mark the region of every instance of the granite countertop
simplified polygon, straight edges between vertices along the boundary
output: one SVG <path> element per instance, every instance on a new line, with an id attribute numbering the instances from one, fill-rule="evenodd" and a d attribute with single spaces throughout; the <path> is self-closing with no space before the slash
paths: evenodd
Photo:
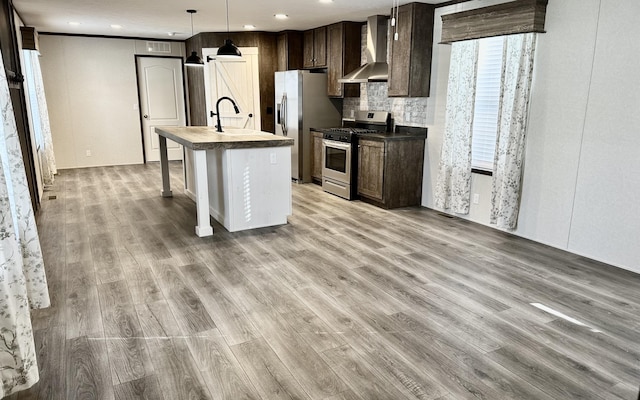
<path id="1" fill-rule="evenodd" d="M 364 133 L 362 134 L 357 134 L 360 139 L 383 141 L 409 140 L 422 140 L 426 139 L 426 134 L 402 133 Z"/>
<path id="2" fill-rule="evenodd" d="M 359 134 L 358 136 L 365 139 L 381 141 L 417 140 L 423 140 L 427 138 L 427 133 L 428 129 L 425 127 L 419 127 L 403 125 L 395 125 L 395 132 L 377 133 L 373 133 Z"/>
<path id="3" fill-rule="evenodd" d="M 357 136 L 362 139 L 381 141 L 415 140 L 423 140 L 427 138 L 427 128 L 423 127 L 419 127 L 396 125 L 396 132 L 365 133 L 358 133 Z M 310 128 L 310 133 L 322 133 L 323 129 Z M 349 119 L 343 119 L 344 121 Z"/>
<path id="4" fill-rule="evenodd" d="M 249 148 L 291 146 L 295 143 L 293 139 L 275 135 L 268 132 L 246 129 L 226 127 L 222 133 L 216 131 L 215 127 L 195 126 L 184 127 L 168 126 L 154 127 L 157 134 L 172 140 L 192 150 L 204 150 L 221 148 L 226 149 Z"/>

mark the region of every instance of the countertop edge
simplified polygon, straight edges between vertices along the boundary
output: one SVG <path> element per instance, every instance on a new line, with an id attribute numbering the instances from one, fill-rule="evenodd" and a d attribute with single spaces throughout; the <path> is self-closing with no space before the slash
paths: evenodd
<path id="1" fill-rule="evenodd" d="M 293 146 L 293 139 L 287 140 L 249 140 L 247 137 L 247 140 L 237 141 L 232 141 L 209 143 L 192 143 L 190 149 L 195 150 L 225 149 L 257 148 L 276 147 L 284 147 Z"/>
<path id="2" fill-rule="evenodd" d="M 192 150 L 227 149 L 280 147 L 291 146 L 295 143 L 293 139 L 279 136 L 255 135 L 244 134 L 232 135 L 219 135 L 212 131 L 214 128 L 199 127 L 195 127 L 190 134 L 198 136 L 211 135 L 202 141 L 194 141 L 173 132 L 168 131 L 166 128 L 175 128 L 173 127 L 155 127 L 155 131 L 159 136 L 163 136 Z M 183 129 L 190 127 L 175 127 Z"/>

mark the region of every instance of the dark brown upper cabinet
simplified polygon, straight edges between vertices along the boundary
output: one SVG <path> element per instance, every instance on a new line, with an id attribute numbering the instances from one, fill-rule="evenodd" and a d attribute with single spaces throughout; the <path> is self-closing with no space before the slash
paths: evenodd
<path id="1" fill-rule="evenodd" d="M 304 45 L 303 43 L 304 52 L 303 67 L 308 69 L 315 68 L 323 68 L 327 66 L 327 26 L 316 28 L 304 32 Z"/>
<path id="2" fill-rule="evenodd" d="M 303 66 L 303 33 L 300 31 L 285 31 L 278 34 L 276 39 L 277 53 L 277 71 L 281 71 L 301 69 Z"/>
<path id="3" fill-rule="evenodd" d="M 22 38 L 22 50 L 34 50 L 39 51 L 39 37 L 37 32 L 34 27 L 30 27 L 22 26 L 20 30 Z"/>
<path id="4" fill-rule="evenodd" d="M 391 40 L 389 64 L 388 97 L 428 97 L 430 90 L 430 81 L 433 37 L 434 5 L 422 3 L 410 3 L 399 7 L 397 21 L 398 40 L 394 40 L 395 27 L 391 27 Z"/>
<path id="5" fill-rule="evenodd" d="M 328 55 L 328 96 L 341 98 L 344 97 L 360 97 L 360 84 L 356 83 L 347 84 L 339 83 L 338 80 L 348 73 L 359 67 L 361 62 L 361 39 L 362 23 L 356 22 L 340 22 L 327 26 L 327 33 Z"/>

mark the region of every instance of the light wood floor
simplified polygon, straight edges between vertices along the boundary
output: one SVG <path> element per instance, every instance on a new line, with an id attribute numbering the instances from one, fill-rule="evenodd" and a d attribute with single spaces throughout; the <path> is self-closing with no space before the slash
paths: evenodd
<path id="1" fill-rule="evenodd" d="M 294 213 L 286 226 L 230 234 L 215 223 L 215 236 L 201 239 L 194 235 L 195 204 L 181 193 L 181 165 L 172 163 L 173 199 L 161 198 L 159 165 L 94 168 L 61 171 L 54 188 L 45 194 L 39 225 L 53 307 L 32 313 L 41 380 L 34 388 L 11 399 L 325 399 L 329 400 L 428 399 L 637 399 L 640 379 L 640 276 L 422 208 L 385 211 L 358 201 L 351 202 L 326 194 L 314 184 L 294 185 Z M 532 305 L 547 307 L 576 320 L 569 321 Z"/>

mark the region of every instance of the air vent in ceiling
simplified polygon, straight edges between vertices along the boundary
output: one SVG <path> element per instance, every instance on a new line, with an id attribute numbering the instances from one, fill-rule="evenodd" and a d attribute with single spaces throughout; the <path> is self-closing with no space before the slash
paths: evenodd
<path id="1" fill-rule="evenodd" d="M 167 42 L 147 41 L 146 43 L 148 52 L 159 53 L 171 53 L 171 43 Z"/>

